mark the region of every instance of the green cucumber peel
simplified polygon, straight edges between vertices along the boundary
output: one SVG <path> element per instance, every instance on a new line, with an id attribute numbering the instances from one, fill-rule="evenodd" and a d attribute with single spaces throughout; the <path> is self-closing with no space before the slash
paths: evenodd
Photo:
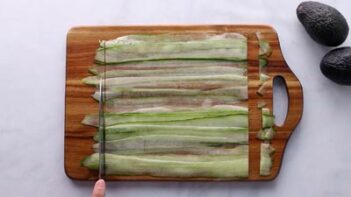
<path id="1" fill-rule="evenodd" d="M 271 173 L 271 169 L 273 164 L 272 155 L 274 154 L 275 150 L 269 143 L 261 143 L 260 164 L 260 175 L 263 176 L 269 176 Z"/>
<path id="2" fill-rule="evenodd" d="M 276 133 L 274 128 L 272 127 L 268 128 L 262 129 L 257 133 L 257 138 L 264 141 L 269 141 L 273 139 Z"/>

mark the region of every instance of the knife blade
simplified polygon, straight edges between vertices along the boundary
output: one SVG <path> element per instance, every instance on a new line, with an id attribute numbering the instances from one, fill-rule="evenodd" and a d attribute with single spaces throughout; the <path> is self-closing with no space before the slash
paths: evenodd
<path id="1" fill-rule="evenodd" d="M 99 175 L 99 179 L 103 179 L 105 174 L 105 158 L 104 154 L 105 150 L 105 133 L 104 114 L 104 106 L 103 101 L 104 103 L 103 88 L 104 79 L 101 77 L 100 76 L 99 91 L 100 95 L 99 108 L 99 129 L 98 127 L 99 133 Z"/>
<path id="2" fill-rule="evenodd" d="M 99 173 L 98 175 L 99 179 L 104 179 L 105 175 L 105 127 L 104 105 L 104 101 L 105 97 L 104 98 L 105 86 L 105 73 L 104 75 L 100 75 L 99 82 L 99 94 L 100 92 L 99 99 L 99 128 L 98 126 L 99 134 Z M 105 45 L 105 41 L 104 44 L 104 72 L 106 68 L 105 61 L 106 63 L 106 59 L 105 50 L 106 50 Z"/>

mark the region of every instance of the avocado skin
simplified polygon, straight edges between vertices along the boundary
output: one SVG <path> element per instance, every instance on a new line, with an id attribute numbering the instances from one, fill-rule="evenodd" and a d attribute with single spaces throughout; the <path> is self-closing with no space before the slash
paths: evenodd
<path id="1" fill-rule="evenodd" d="M 306 1 L 301 3 L 297 8 L 297 16 L 299 20 L 305 28 L 311 38 L 320 44 L 328 46 L 338 46 L 346 40 L 349 30 L 347 22 L 343 15 L 336 9 L 328 5 L 317 2 L 310 1 Z"/>
<path id="2" fill-rule="evenodd" d="M 342 48 L 337 48 L 330 51 L 324 56 L 320 64 L 320 68 L 323 74 L 328 78 L 336 83 L 343 85 L 351 85 L 351 47 L 340 47 Z"/>

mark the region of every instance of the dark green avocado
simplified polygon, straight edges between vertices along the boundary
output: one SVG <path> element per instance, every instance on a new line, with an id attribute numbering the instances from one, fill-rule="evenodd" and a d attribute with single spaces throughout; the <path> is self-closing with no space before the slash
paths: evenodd
<path id="1" fill-rule="evenodd" d="M 347 22 L 343 15 L 336 9 L 328 5 L 322 3 L 310 1 L 306 1 L 301 3 L 297 8 L 297 16 L 299 20 L 305 28 L 311 38 L 320 44 L 328 46 L 337 46 L 344 42 L 348 35 L 349 29 Z"/>
<path id="2" fill-rule="evenodd" d="M 351 47 L 340 47 L 342 48 L 337 48 L 332 50 L 325 55 L 322 60 L 320 64 L 320 67 L 322 72 L 326 77 L 335 82 L 342 85 L 351 85 Z"/>

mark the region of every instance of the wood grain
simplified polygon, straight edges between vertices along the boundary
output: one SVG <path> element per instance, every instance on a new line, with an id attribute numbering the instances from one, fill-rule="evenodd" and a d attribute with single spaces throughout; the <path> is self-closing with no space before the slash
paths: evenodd
<path id="1" fill-rule="evenodd" d="M 302 115 L 303 103 L 302 87 L 298 80 L 285 61 L 280 49 L 278 37 L 274 29 L 269 26 L 257 25 L 193 25 L 189 26 L 117 26 L 95 27 L 77 27 L 72 29 L 68 32 L 67 40 L 66 79 L 65 124 L 64 164 L 67 176 L 76 180 L 97 180 L 97 173 L 81 166 L 80 161 L 86 156 L 92 153 L 93 135 L 97 132 L 95 128 L 80 124 L 85 114 L 98 112 L 98 103 L 91 98 L 95 88 L 84 85 L 81 81 L 82 78 L 89 76 L 88 69 L 93 63 L 95 52 L 99 44 L 99 40 L 113 39 L 117 37 L 129 34 L 146 33 L 164 33 L 175 32 L 189 33 L 204 32 L 213 33 L 236 32 L 244 34 L 248 37 L 248 78 L 249 98 L 248 102 L 249 110 L 249 176 L 246 180 L 252 181 L 265 180 L 273 180 L 278 174 L 282 163 L 284 150 L 291 134 L 298 123 Z M 259 176 L 260 148 L 261 141 L 256 138 L 257 133 L 261 127 L 261 112 L 257 107 L 258 102 L 262 100 L 266 102 L 269 109 L 273 111 L 273 103 L 272 88 L 274 77 L 282 77 L 286 83 L 288 95 L 289 103 L 286 120 L 282 126 L 274 126 L 277 132 L 276 136 L 271 143 L 275 150 L 272 172 L 270 176 Z M 255 35 L 257 31 L 261 32 L 264 37 L 270 44 L 273 50 L 272 55 L 268 58 L 267 73 L 270 77 L 265 93 L 262 97 L 256 94 L 259 85 L 258 46 L 258 41 Z M 169 177 L 164 178 L 145 176 L 108 176 L 106 180 L 144 180 L 211 181 L 211 179 L 200 178 L 180 179 Z"/>

